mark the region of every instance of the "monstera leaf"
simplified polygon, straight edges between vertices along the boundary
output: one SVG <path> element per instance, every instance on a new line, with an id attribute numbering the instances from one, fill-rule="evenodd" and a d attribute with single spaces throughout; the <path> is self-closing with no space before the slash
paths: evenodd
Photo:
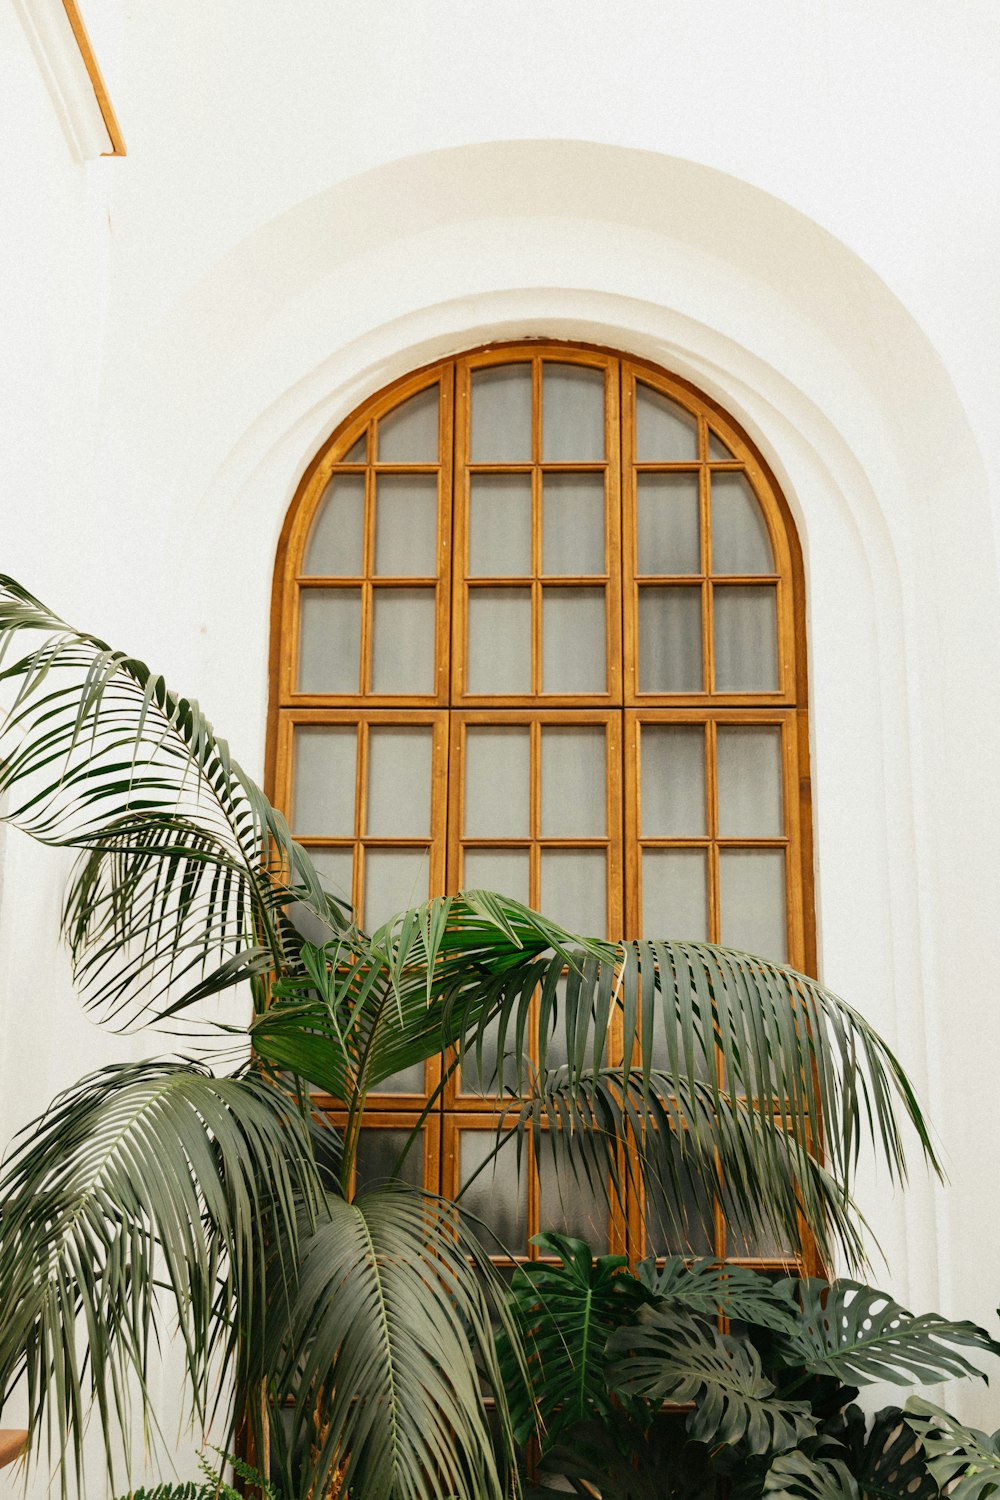
<path id="1" fill-rule="evenodd" d="M 539 1479 L 553 1487 L 526 1487 L 524 1500 L 550 1500 L 559 1491 L 590 1500 L 598 1493 L 602 1500 L 716 1500 L 717 1486 L 707 1448 L 686 1438 L 681 1414 L 659 1413 L 651 1422 L 635 1423 L 619 1412 L 614 1429 L 599 1421 L 580 1423 L 566 1431 L 560 1444 L 547 1454 L 540 1465 Z"/>
<path id="2" fill-rule="evenodd" d="M 1000 1494 L 1000 1430 L 991 1434 L 963 1425 L 948 1413 L 919 1398 L 912 1398 L 907 1402 L 906 1419 L 918 1432 L 927 1455 L 927 1467 L 937 1483 L 936 1493 L 947 1491 L 950 1500 L 983 1500 Z"/>
<path id="3" fill-rule="evenodd" d="M 707 1318 L 713 1318 L 718 1314 L 777 1332 L 793 1332 L 799 1320 L 799 1310 L 795 1302 L 793 1284 L 786 1278 L 777 1284 L 766 1275 L 734 1264 L 723 1264 L 709 1258 L 688 1260 L 681 1257 L 668 1257 L 660 1267 L 654 1259 L 645 1260 L 637 1268 L 637 1276 L 656 1305 L 683 1308 Z"/>

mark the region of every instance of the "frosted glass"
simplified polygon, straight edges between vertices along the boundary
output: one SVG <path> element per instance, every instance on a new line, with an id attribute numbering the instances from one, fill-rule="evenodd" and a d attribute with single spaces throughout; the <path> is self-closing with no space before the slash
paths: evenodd
<path id="1" fill-rule="evenodd" d="M 367 1188 L 386 1184 L 397 1165 L 411 1134 L 408 1130 L 363 1128 L 359 1133 L 356 1160 L 356 1175 L 355 1192 L 359 1193 Z M 423 1186 L 423 1139 L 422 1135 L 411 1145 L 397 1179 L 416 1187 Z"/>
<path id="2" fill-rule="evenodd" d="M 607 935 L 606 855 L 604 851 L 588 849 L 556 850 L 545 848 L 541 855 L 541 912 L 569 931 L 584 936 L 603 938 Z"/>
<path id="3" fill-rule="evenodd" d="M 354 443 L 351 447 L 337 462 L 344 465 L 362 464 L 366 463 L 367 447 L 367 432 L 364 432 Z"/>
<path id="4" fill-rule="evenodd" d="M 328 837 L 350 837 L 354 832 L 355 779 L 357 732 L 355 727 L 298 726 L 295 731 L 292 826 L 295 834 Z"/>
<path id="5" fill-rule="evenodd" d="M 568 1064 L 568 1052 L 565 1028 L 566 979 L 565 974 L 557 982 L 557 992 L 554 1016 L 550 1016 L 545 1065 L 548 1072 Z"/>
<path id="6" fill-rule="evenodd" d="M 669 1176 L 666 1181 L 666 1191 L 647 1179 L 645 1214 L 647 1236 L 646 1253 L 661 1255 L 678 1254 L 709 1255 L 713 1253 L 714 1219 L 711 1201 L 703 1200 L 688 1180 L 675 1148 L 674 1154 L 679 1178 L 679 1196 L 673 1197 Z"/>
<path id="7" fill-rule="evenodd" d="M 778 689 L 776 598 L 774 587 L 744 586 L 716 586 L 714 590 L 715 625 L 715 688 L 717 692 L 774 692 Z"/>
<path id="8" fill-rule="evenodd" d="M 344 475 L 334 475 L 326 487 L 311 528 L 303 566 L 303 576 L 314 577 L 360 576 L 363 571 L 363 553 L 365 486 L 365 475 Z"/>
<path id="9" fill-rule="evenodd" d="M 555 1160 L 548 1141 L 543 1134 L 539 1150 L 540 1228 L 584 1240 L 597 1253 L 608 1253 L 608 1201 L 599 1184 L 590 1185 L 582 1166 L 578 1168 L 579 1176 L 574 1176 L 572 1169 L 564 1160 L 561 1152 Z"/>
<path id="10" fill-rule="evenodd" d="M 768 530 L 760 504 L 744 474 L 735 472 L 713 474 L 711 482 L 712 565 L 715 574 L 765 574 L 774 572 L 773 557 Z"/>
<path id="11" fill-rule="evenodd" d="M 368 746 L 367 835 L 374 837 L 420 837 L 431 832 L 432 728 L 428 726 L 415 727 L 384 725 L 370 727 Z"/>
<path id="12" fill-rule="evenodd" d="M 460 1198 L 460 1206 L 487 1226 L 498 1242 L 497 1247 L 489 1244 L 489 1236 L 483 1235 L 489 1251 L 523 1255 L 527 1250 L 527 1174 L 517 1172 L 516 1144 L 505 1144 L 492 1162 L 488 1160 L 495 1146 L 495 1135 L 492 1130 L 482 1131 L 463 1130 L 459 1134 L 459 1177 L 463 1186 L 481 1166 L 479 1174 Z M 474 1233 L 483 1234 L 479 1225 L 473 1224 Z"/>
<path id="13" fill-rule="evenodd" d="M 353 904 L 352 888 L 354 859 L 353 847 L 341 848 L 313 848 L 308 851 L 324 887 L 327 891 L 349 905 Z"/>
<path id="14" fill-rule="evenodd" d="M 517 1088 L 517 1069 L 513 1054 L 516 1043 L 516 1027 L 508 1026 L 505 1037 L 504 1058 L 502 1078 L 498 1077 L 500 1061 L 497 1048 L 498 1021 L 490 1023 L 483 1038 L 482 1053 L 482 1070 L 478 1068 L 474 1045 L 470 1047 L 460 1067 L 459 1090 L 462 1094 L 497 1095 Z"/>
<path id="15" fill-rule="evenodd" d="M 604 837 L 607 832 L 606 741 L 603 727 L 546 727 L 541 730 L 541 831 L 542 837 Z"/>
<path id="16" fill-rule="evenodd" d="M 604 372 L 583 366 L 546 362 L 543 366 L 543 462 L 573 462 L 602 461 L 605 455 L 605 427 Z"/>
<path id="17" fill-rule="evenodd" d="M 504 577 L 532 575 L 532 501 L 531 476 L 526 474 L 473 474 L 470 479 L 469 576 Z"/>
<path id="18" fill-rule="evenodd" d="M 543 482 L 543 574 L 570 576 L 605 573 L 605 514 L 604 479 L 602 474 L 545 474 Z"/>
<path id="19" fill-rule="evenodd" d="M 435 686 L 435 591 L 431 589 L 397 588 L 376 588 L 373 592 L 373 640 L 371 689 L 375 694 L 432 694 Z"/>
<path id="20" fill-rule="evenodd" d="M 723 462 L 734 462 L 734 455 L 725 443 L 713 430 L 709 429 L 709 436 L 708 455 L 710 461 Z"/>
<path id="21" fill-rule="evenodd" d="M 683 837 L 700 836 L 706 834 L 705 757 L 705 734 L 701 726 L 668 726 L 644 724 L 641 728 L 641 829 L 643 837 Z"/>
<path id="22" fill-rule="evenodd" d="M 686 473 L 658 474 L 643 473 L 637 476 L 637 570 L 640 575 L 698 574 L 701 570 L 699 483 L 697 474 Z"/>
<path id="23" fill-rule="evenodd" d="M 530 832 L 530 730 L 526 727 L 470 726 L 466 733 L 466 753 L 464 807 L 465 837 L 496 838 L 527 836 Z"/>
<path id="24" fill-rule="evenodd" d="M 606 631 L 604 590 L 567 587 L 543 589 L 542 648 L 542 691 L 548 693 L 602 693 L 606 691 Z"/>
<path id="25" fill-rule="evenodd" d="M 703 689 L 701 589 L 681 586 L 646 586 L 639 589 L 639 682 L 641 692 L 699 692 Z"/>
<path id="26" fill-rule="evenodd" d="M 780 837 L 783 832 L 782 786 L 780 728 L 768 726 L 740 728 L 719 726 L 717 734 L 718 795 L 719 834 L 723 837 Z"/>
<path id="27" fill-rule="evenodd" d="M 382 576 L 435 577 L 437 572 L 437 478 L 432 475 L 407 474 L 403 475 L 379 475 L 377 480 L 375 519 L 375 573 Z"/>
<path id="28" fill-rule="evenodd" d="M 411 397 L 380 420 L 377 429 L 377 458 L 379 463 L 409 463 L 436 464 L 438 460 L 438 400 L 439 388 L 437 384 Z"/>
<path id="29" fill-rule="evenodd" d="M 429 871 L 429 852 L 423 848 L 367 848 L 365 856 L 365 888 L 363 921 L 366 931 L 372 932 L 397 913 L 421 904 L 428 899 Z"/>
<path id="30" fill-rule="evenodd" d="M 358 694 L 359 676 L 361 627 L 361 592 L 355 588 L 330 589 L 310 588 L 301 592 L 299 659 L 299 691 L 312 694 Z"/>
<path id="31" fill-rule="evenodd" d="M 472 374 L 471 430 L 470 458 L 472 463 L 505 463 L 528 462 L 532 461 L 532 385 L 530 364 L 519 363 L 478 370 Z"/>
<path id="32" fill-rule="evenodd" d="M 706 854 L 703 850 L 647 848 L 642 851 L 642 893 L 643 935 L 652 939 L 669 938 L 691 941 L 709 940 Z"/>
<path id="33" fill-rule="evenodd" d="M 468 592 L 468 692 L 478 694 L 528 694 L 532 692 L 531 669 L 531 595 L 529 589 L 475 588 Z"/>
<path id="34" fill-rule="evenodd" d="M 685 462 L 698 460 L 697 419 L 678 404 L 645 384 L 638 383 L 636 389 L 636 462 Z"/>
<path id="35" fill-rule="evenodd" d="M 787 957 L 785 879 L 785 857 L 782 849 L 723 849 L 719 854 L 720 870 L 721 939 L 723 945 L 759 954 L 776 962 L 785 962 Z"/>
<path id="36" fill-rule="evenodd" d="M 529 851 L 489 848 L 470 848 L 465 849 L 463 859 L 463 888 L 493 890 L 530 906 Z"/>

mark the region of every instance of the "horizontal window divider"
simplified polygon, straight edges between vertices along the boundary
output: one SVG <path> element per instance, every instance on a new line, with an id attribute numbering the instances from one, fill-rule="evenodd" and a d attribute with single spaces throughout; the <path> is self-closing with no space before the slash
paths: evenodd
<path id="1" fill-rule="evenodd" d="M 358 588 L 367 583 L 371 583 L 378 587 L 423 587 L 429 589 L 436 587 L 439 581 L 438 575 L 382 575 L 375 573 L 369 575 L 308 576 L 300 577 L 296 580 L 300 588 L 330 588 L 335 587 Z"/>
<path id="2" fill-rule="evenodd" d="M 535 574 L 501 575 L 469 575 L 466 580 L 468 588 L 487 587 L 514 587 L 526 589 L 534 582 L 540 582 L 548 587 L 580 587 L 601 588 L 610 581 L 610 575 L 606 573 L 580 574 L 576 575 L 539 573 Z"/>
<path id="3" fill-rule="evenodd" d="M 642 835 L 639 840 L 640 848 L 687 847 L 705 848 L 716 845 L 722 848 L 786 848 L 790 842 L 788 836 L 756 837 L 700 835 L 684 836 L 666 836 Z"/>
<path id="4" fill-rule="evenodd" d="M 556 474 L 560 473 L 583 474 L 589 473 L 600 474 L 606 473 L 610 466 L 607 460 L 592 460 L 576 462 L 565 460 L 543 460 L 536 462 L 528 460 L 520 460 L 510 463 L 482 463 L 470 462 L 465 465 L 468 475 L 485 474 L 529 474 L 536 469 L 546 473 Z"/>

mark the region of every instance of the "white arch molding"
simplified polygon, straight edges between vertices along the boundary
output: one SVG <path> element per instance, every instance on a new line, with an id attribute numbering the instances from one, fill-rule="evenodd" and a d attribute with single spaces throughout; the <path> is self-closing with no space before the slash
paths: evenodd
<path id="1" fill-rule="evenodd" d="M 980 1118 L 976 1091 L 990 1088 L 990 1058 L 948 1046 L 957 1024 L 1000 1045 L 1000 1029 L 979 980 L 994 918 L 984 894 L 1000 885 L 1000 813 L 976 789 L 990 774 L 988 744 L 1000 735 L 996 675 L 998 602 L 993 533 L 980 454 L 948 373 L 924 333 L 889 289 L 845 246 L 795 210 L 745 183 L 693 163 L 597 143 L 516 141 L 454 149 L 389 163 L 300 204 L 234 247 L 153 329 L 138 358 L 120 361 L 107 437 L 109 485 L 134 500 L 145 547 L 161 544 L 176 565 L 130 602 L 161 615 L 172 643 L 201 623 L 201 651 L 187 662 L 175 643 L 172 671 L 195 685 L 248 764 L 263 764 L 269 589 L 277 535 L 303 469 L 332 428 L 368 395 L 414 367 L 487 341 L 537 336 L 583 340 L 644 357 L 695 382 L 742 422 L 774 468 L 797 520 L 806 567 L 821 972 L 895 1042 L 938 1126 L 955 1184 L 940 1194 L 917 1171 L 909 1194 L 891 1201 L 867 1178 L 863 1202 L 892 1268 L 891 1285 L 908 1304 L 987 1319 L 994 1291 L 974 1268 L 983 1240 L 981 1181 L 963 1154 L 974 1130 L 984 1153 L 1000 1155 L 1000 1124 Z"/>

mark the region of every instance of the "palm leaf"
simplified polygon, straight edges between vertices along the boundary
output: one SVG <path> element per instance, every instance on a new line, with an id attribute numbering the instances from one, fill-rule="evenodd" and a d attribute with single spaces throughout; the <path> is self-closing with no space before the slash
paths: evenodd
<path id="1" fill-rule="evenodd" d="M 0 1406 L 23 1377 L 31 1443 L 44 1430 L 66 1485 L 71 1462 L 80 1479 L 84 1433 L 90 1409 L 96 1406 L 113 1483 L 114 1434 L 121 1433 L 129 1468 L 129 1417 L 134 1391 L 145 1418 L 151 1418 L 147 1373 L 150 1355 L 173 1314 L 183 1346 L 191 1398 L 200 1416 L 217 1396 L 220 1367 L 260 1316 L 265 1296 L 264 1245 L 295 1242 L 297 1204 L 312 1192 L 308 1142 L 282 1096 L 253 1077 L 220 1079 L 184 1063 L 147 1063 L 108 1068 L 79 1082 L 21 1135 L 0 1184 Z"/>

